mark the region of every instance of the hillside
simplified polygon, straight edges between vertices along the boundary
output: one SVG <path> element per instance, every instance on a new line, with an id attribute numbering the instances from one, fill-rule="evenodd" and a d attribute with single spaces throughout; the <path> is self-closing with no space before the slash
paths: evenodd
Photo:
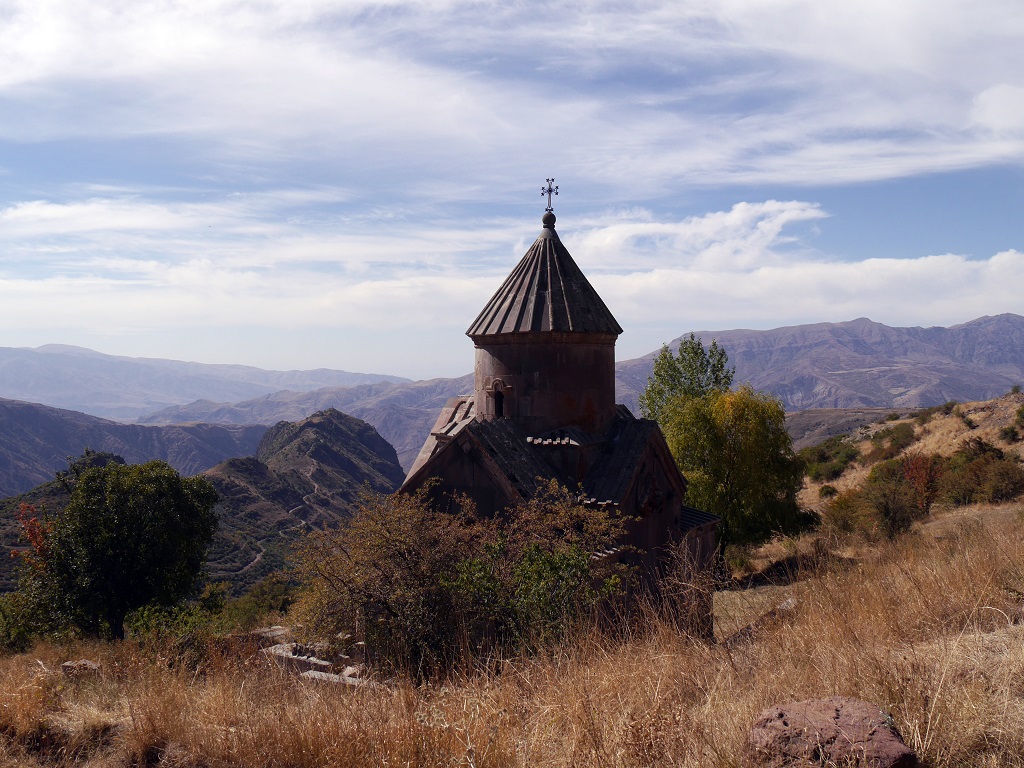
<path id="1" fill-rule="evenodd" d="M 1020 586 L 1024 566 L 1023 507 L 1019 504 L 943 512 L 935 523 L 901 539 L 849 546 L 834 554 L 819 537 L 774 543 L 776 550 L 804 555 L 772 585 L 715 592 L 716 643 L 703 643 L 679 631 L 678 611 L 637 610 L 629 632 L 614 633 L 604 625 L 532 654 L 508 654 L 497 663 L 466 664 L 468 671 L 425 684 L 369 674 L 369 685 L 323 684 L 289 673 L 237 638 L 201 644 L 192 631 L 154 647 L 135 643 L 39 643 L 28 652 L 0 657 L 0 764 L 42 768 L 72 763 L 93 766 L 290 766 L 302 768 L 402 765 L 468 765 L 525 768 L 688 766 L 719 768 L 753 765 L 749 733 L 762 712 L 788 702 L 844 695 L 877 705 L 928 768 L 990 768 L 1019 765 L 1024 749 L 1024 705 L 1020 697 L 1024 630 Z M 96 661 L 100 671 L 74 678 L 60 666 L 82 658 Z M 804 765 L 849 765 L 825 759 Z"/>
<path id="2" fill-rule="evenodd" d="M 232 401 L 244 400 L 284 389 L 302 391 L 331 386 L 352 386 L 380 381 L 404 382 L 409 380 L 396 376 L 355 373 L 324 369 L 308 371 L 269 371 L 249 366 L 195 363 L 151 358 L 135 358 L 107 355 L 83 348 L 63 345 L 48 345 L 33 349 L 0 347 L 0 397 L 33 402 L 75 410 L 92 415 L 129 421 L 158 409 L 201 399 Z"/>
<path id="3" fill-rule="evenodd" d="M 865 425 L 881 421 L 894 411 L 890 408 L 854 408 L 850 409 L 810 409 L 786 413 L 786 429 L 793 441 L 793 449 L 797 450 L 820 443 L 830 437 L 849 433 Z"/>
<path id="4" fill-rule="evenodd" d="M 1024 461 L 1024 423 L 1019 415 L 1024 409 L 1024 393 L 1010 393 L 994 399 L 963 403 L 949 408 L 949 412 L 936 408 L 902 414 L 903 418 L 881 418 L 835 434 L 847 434 L 846 442 L 854 447 L 862 458 L 854 462 L 836 478 L 808 479 L 799 497 L 800 504 L 806 508 L 819 508 L 822 504 L 821 487 L 827 483 L 841 492 L 861 486 L 868 476 L 873 465 L 870 457 L 885 445 L 884 435 L 902 427 L 906 434 L 905 444 L 888 458 L 896 458 L 910 454 L 950 457 L 970 444 L 981 441 L 1015 462 Z"/>
<path id="5" fill-rule="evenodd" d="M 189 425 L 151 426 L 123 424 L 71 411 L 31 403 L 0 399 L 0 498 L 25 491 L 53 479 L 55 472 L 66 468 L 68 457 L 81 455 L 86 448 L 116 454 L 132 464 L 158 458 L 164 460 L 183 474 L 194 475 L 229 457 L 251 455 L 268 427 L 259 426 L 199 424 Z"/>
<path id="6" fill-rule="evenodd" d="M 392 447 L 367 423 L 330 409 L 296 423 L 280 423 L 266 431 L 252 457 L 227 459 L 205 472 L 222 498 L 217 510 L 221 522 L 209 554 L 208 567 L 212 580 L 227 580 L 240 589 L 283 565 L 286 548 L 305 530 L 332 526 L 350 511 L 363 487 L 384 493 L 395 490 L 404 477 Z M 0 500 L 0 592 L 13 588 L 13 564 L 8 554 L 18 538 L 17 512 L 22 501 L 53 512 L 67 503 L 68 490 L 50 474 L 48 481 L 22 495 Z M 100 452 L 92 461 L 98 465 L 121 458 Z"/>
<path id="7" fill-rule="evenodd" d="M 226 580 L 241 588 L 283 565 L 288 546 L 307 530 L 334 526 L 351 511 L 364 488 L 383 493 L 393 492 L 405 477 L 393 448 L 369 424 L 330 408 L 296 423 L 281 422 L 267 431 L 254 457 L 230 459 L 205 472 L 219 493 L 221 526 L 209 557 L 209 567 L 212 580 Z"/>
<path id="8" fill-rule="evenodd" d="M 326 388 L 304 393 L 285 391 L 236 403 L 217 403 L 206 401 L 164 409 L 141 419 L 141 423 L 166 425 L 197 422 L 232 424 L 269 424 L 282 420 L 297 421 L 319 410 L 334 408 L 368 422 L 396 449 L 401 466 L 410 468 L 441 408 L 450 397 L 473 391 L 473 378 L 471 374 L 455 379 L 436 379 L 403 384 L 386 382 L 347 388 Z"/>

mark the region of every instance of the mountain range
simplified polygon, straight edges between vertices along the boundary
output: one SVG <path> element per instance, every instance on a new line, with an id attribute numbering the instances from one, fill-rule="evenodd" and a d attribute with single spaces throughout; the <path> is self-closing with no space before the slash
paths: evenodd
<path id="1" fill-rule="evenodd" d="M 323 387 L 352 386 L 380 381 L 409 382 L 403 377 L 321 369 L 306 371 L 270 371 L 248 366 L 196 363 L 162 359 L 113 356 L 74 346 L 52 344 L 34 348 L 0 347 L 0 397 L 35 402 L 117 420 L 131 421 L 165 407 L 205 399 L 234 402 L 282 390 L 303 392 Z"/>
<path id="2" fill-rule="evenodd" d="M 1024 383 L 1024 317 L 1013 314 L 983 317 L 953 327 L 891 327 L 863 318 L 843 323 L 821 323 L 766 330 L 736 330 L 696 333 L 708 343 L 714 338 L 726 349 L 736 369 L 736 380 L 779 396 L 788 412 L 814 408 L 910 408 L 939 404 L 950 400 L 977 401 L 1003 394 L 1014 384 Z M 656 352 L 617 365 L 617 393 L 620 401 L 632 405 L 645 387 Z"/>
<path id="3" fill-rule="evenodd" d="M 822 323 L 766 330 L 701 331 L 697 333 L 708 345 L 714 338 L 726 349 L 736 369 L 736 380 L 779 396 L 788 412 L 812 409 L 914 408 L 946 402 L 984 400 L 1006 392 L 1013 384 L 1024 382 L 1024 317 L 1006 313 L 947 328 L 895 328 L 863 319 L 840 323 Z M 241 424 L 299 418 L 323 407 L 335 407 L 369 421 L 396 447 L 402 466 L 409 468 L 446 398 L 472 391 L 472 374 L 455 379 L 439 379 L 405 384 L 383 383 L 351 388 L 327 388 L 304 393 L 279 392 L 235 403 L 198 402 L 167 408 L 140 419 L 150 424 L 205 422 Z M 616 364 L 616 400 L 638 413 L 638 399 L 652 370 L 656 352 Z M 678 347 L 679 338 L 669 345 Z"/>
<path id="4" fill-rule="evenodd" d="M 132 464 L 154 459 L 165 460 L 184 475 L 196 474 L 229 457 L 252 455 L 268 427 L 264 425 L 205 424 L 154 426 L 119 423 L 73 411 L 19 401 L 0 399 L 0 498 L 23 492 L 53 478 L 56 471 L 68 468 L 68 458 L 80 455 L 86 448 L 119 455 Z"/>
<path id="5" fill-rule="evenodd" d="M 334 387 L 305 392 L 283 391 L 235 403 L 218 403 L 203 401 L 164 409 L 141 419 L 145 424 L 168 425 L 183 423 L 208 423 L 231 424 L 275 423 L 280 420 L 298 420 L 313 412 L 327 408 L 335 408 L 362 419 L 373 425 L 387 441 L 394 446 L 403 467 L 410 468 L 441 408 L 449 398 L 473 391 L 473 374 L 453 379 L 437 379 L 401 384 L 385 382 L 354 387 Z"/>
<path id="6" fill-rule="evenodd" d="M 215 424 L 236 426 L 296 421 L 330 407 L 368 421 L 396 449 L 402 466 L 409 468 L 446 399 L 472 390 L 472 375 L 412 382 L 382 375 L 353 383 L 351 373 L 329 370 L 277 372 L 239 366 L 216 366 L 160 360 L 113 357 L 75 348 L 50 346 L 32 350 L 0 350 L 0 396 L 53 404 L 76 402 L 80 410 L 93 415 L 116 412 L 149 426 Z M 1004 314 L 949 327 L 891 327 L 863 318 L 843 323 L 821 323 L 764 330 L 701 331 L 697 334 L 707 343 L 716 338 L 736 368 L 736 380 L 777 395 L 789 412 L 811 409 L 915 408 L 955 400 L 984 400 L 1006 392 L 1013 384 L 1024 382 L 1024 316 Z M 656 351 L 639 358 L 619 362 L 616 367 L 617 400 L 637 413 L 637 400 L 651 372 Z M 61 466 L 64 456 L 81 452 L 82 444 L 51 451 L 45 474 Z M 211 454 L 190 464 L 176 464 L 181 471 L 200 471 L 231 455 Z M 0 454 L 0 479 L 13 473 L 11 462 L 27 464 L 27 456 Z M 30 455 L 43 454 L 46 438 L 29 433 Z M 106 442 L 86 445 L 104 451 Z"/>

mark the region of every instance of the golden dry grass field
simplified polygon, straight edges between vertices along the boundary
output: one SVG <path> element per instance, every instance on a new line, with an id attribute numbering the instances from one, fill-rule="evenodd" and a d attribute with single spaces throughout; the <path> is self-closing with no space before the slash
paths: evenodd
<path id="1" fill-rule="evenodd" d="M 543 657 L 507 659 L 449 681 L 416 687 L 403 681 L 358 689 L 302 681 L 269 664 L 251 651 L 212 648 L 198 666 L 130 641 L 115 645 L 36 646 L 30 653 L 0 658 L 0 766 L 391 766 L 742 766 L 749 725 L 763 708 L 777 702 L 838 694 L 864 698 L 890 711 L 899 730 L 928 766 L 1024 766 L 1024 525 L 1021 504 L 941 511 L 896 542 L 776 542 L 760 553 L 766 560 L 804 552 L 803 565 L 776 584 L 715 595 L 719 642 L 786 598 L 795 598 L 796 607 L 743 642 L 706 644 L 683 636 L 654 616 L 638 621 L 631 638 L 588 632 Z M 72 680 L 59 673 L 62 661 L 84 657 L 100 662 L 99 675 Z"/>

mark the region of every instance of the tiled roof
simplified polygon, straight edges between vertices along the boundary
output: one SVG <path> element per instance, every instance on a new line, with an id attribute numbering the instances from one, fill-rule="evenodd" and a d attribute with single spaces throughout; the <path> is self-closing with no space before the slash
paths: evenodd
<path id="1" fill-rule="evenodd" d="M 619 503 L 623 498 L 636 472 L 654 432 L 658 429 L 656 422 L 646 420 L 618 418 L 614 423 L 614 433 L 605 452 L 596 460 L 585 478 L 583 490 L 587 497 L 597 503 L 606 502 Z"/>
<path id="2" fill-rule="evenodd" d="M 465 429 L 481 446 L 494 461 L 508 480 L 525 500 L 536 494 L 545 480 L 555 479 L 565 484 L 563 478 L 559 477 L 552 467 L 515 427 L 509 419 L 483 422 L 473 421 Z"/>
<path id="3" fill-rule="evenodd" d="M 546 224 L 541 234 L 466 332 L 471 337 L 519 333 L 560 332 L 606 334 L 619 335 L 622 329 L 596 291 L 586 278 L 558 237 L 551 217 L 551 227 Z"/>
<path id="4" fill-rule="evenodd" d="M 683 505 L 680 511 L 680 520 L 683 527 L 687 529 L 697 528 L 710 523 L 718 523 L 721 519 L 719 516 L 691 507 Z"/>
<path id="5" fill-rule="evenodd" d="M 539 436 L 529 436 L 511 420 L 477 421 L 473 418 L 473 402 L 471 397 L 458 397 L 449 401 L 407 481 L 413 480 L 420 470 L 429 471 L 429 464 L 433 457 L 450 443 L 461 443 L 464 449 L 487 457 L 489 464 L 503 476 L 521 498 L 528 499 L 538 493 L 545 482 L 553 479 L 569 489 L 576 484 L 562 475 L 549 460 L 549 452 L 560 448 L 599 451 L 599 455 L 587 469 L 581 488 L 584 501 L 589 504 L 614 507 L 622 504 L 653 441 L 663 442 L 655 422 L 634 417 L 623 407 L 604 435 L 591 435 L 575 429 L 558 430 Z M 683 505 L 679 523 L 687 530 L 718 521 L 717 516 Z"/>

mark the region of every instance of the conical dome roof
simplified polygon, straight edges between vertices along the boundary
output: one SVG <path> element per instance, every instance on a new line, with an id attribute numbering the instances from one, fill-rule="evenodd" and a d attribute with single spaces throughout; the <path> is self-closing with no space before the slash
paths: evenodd
<path id="1" fill-rule="evenodd" d="M 554 213 L 547 212 L 543 220 L 544 228 L 540 235 L 466 332 L 471 338 L 520 333 L 556 332 L 621 335 L 622 329 L 596 291 L 583 274 L 554 231 Z"/>

